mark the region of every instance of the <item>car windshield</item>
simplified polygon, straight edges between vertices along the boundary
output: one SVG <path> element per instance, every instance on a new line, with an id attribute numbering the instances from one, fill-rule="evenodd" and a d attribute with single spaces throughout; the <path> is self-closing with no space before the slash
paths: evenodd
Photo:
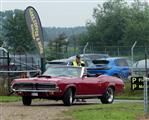
<path id="1" fill-rule="evenodd" d="M 81 73 L 81 68 L 77 67 L 49 67 L 43 74 L 43 76 L 49 76 L 58 77 L 62 76 L 67 77 L 80 77 Z"/>
<path id="2" fill-rule="evenodd" d="M 93 62 L 96 66 L 97 65 L 103 66 L 108 64 L 110 62 L 107 60 L 93 60 Z"/>
<path id="3" fill-rule="evenodd" d="M 85 54 L 82 56 L 92 59 L 90 60 L 95 60 L 104 58 L 108 58 L 109 56 L 106 54 Z"/>

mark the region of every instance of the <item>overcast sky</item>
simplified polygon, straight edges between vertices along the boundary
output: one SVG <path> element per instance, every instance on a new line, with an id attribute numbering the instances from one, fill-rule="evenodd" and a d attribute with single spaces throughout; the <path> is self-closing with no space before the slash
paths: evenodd
<path id="1" fill-rule="evenodd" d="M 20 9 L 24 10 L 27 6 L 33 6 L 37 11 L 41 20 L 42 26 L 47 27 L 54 27 L 52 26 L 59 27 L 68 27 L 81 26 L 85 26 L 85 24 L 88 20 L 92 20 L 93 8 L 97 7 L 97 4 L 102 4 L 105 0 L 65 0 L 41 0 L 43 1 L 37 0 L 0 0 L 0 10 L 2 11 L 9 10 Z M 149 1 L 149 0 L 145 0 L 148 1 Z"/>

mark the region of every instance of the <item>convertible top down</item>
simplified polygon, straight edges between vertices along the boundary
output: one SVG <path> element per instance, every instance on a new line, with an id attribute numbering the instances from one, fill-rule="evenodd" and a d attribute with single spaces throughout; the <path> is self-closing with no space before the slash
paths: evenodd
<path id="1" fill-rule="evenodd" d="M 124 90 L 124 85 L 123 81 L 119 78 L 103 75 L 93 75 L 87 74 L 87 72 L 86 68 L 82 67 L 70 67 L 66 66 L 68 67 L 50 67 L 40 76 L 32 78 L 22 78 L 13 80 L 11 86 L 12 90 L 18 95 L 22 96 L 22 101 L 24 105 L 31 105 L 32 99 L 38 98 L 49 99 L 58 100 L 62 100 L 64 104 L 64 105 L 69 106 L 73 104 L 75 98 L 83 98 L 87 99 L 92 98 L 98 98 L 102 101 L 101 102 L 105 104 L 112 103 L 114 99 L 114 95 Z"/>

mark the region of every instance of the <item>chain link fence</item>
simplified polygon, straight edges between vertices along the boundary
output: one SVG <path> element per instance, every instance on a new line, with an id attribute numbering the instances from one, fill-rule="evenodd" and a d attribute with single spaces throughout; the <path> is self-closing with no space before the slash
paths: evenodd
<path id="1" fill-rule="evenodd" d="M 2 48 L 0 48 L 0 95 L 7 95 L 11 92 L 10 85 L 12 80 L 18 78 L 23 78 L 32 77 L 37 75 L 41 73 L 40 68 L 40 58 L 35 55 L 24 54 L 20 53 L 12 53 L 10 54 L 6 49 Z"/>
<path id="2" fill-rule="evenodd" d="M 12 79 L 17 78 L 23 76 L 22 74 L 25 72 L 22 71 L 26 71 L 25 73 L 27 73 L 27 71 L 33 70 L 40 70 L 40 58 L 34 55 L 30 56 L 32 55 L 23 54 L 25 55 L 12 54 L 8 56 L 3 50 L 0 54 L 0 85 L 5 86 L 2 88 L 5 88 L 7 83 L 7 85 L 8 85 Z M 71 46 L 63 47 L 62 46 L 61 51 L 50 51 L 46 52 L 46 57 L 49 56 L 54 58 L 52 59 L 58 59 L 67 58 L 69 57 L 77 54 L 90 53 L 108 54 L 111 57 L 127 57 L 130 61 L 130 66 L 131 68 L 134 67 L 133 65 L 132 67 L 132 52 L 131 50 L 132 46 L 107 46 L 99 44 L 88 44 L 88 46 L 84 50 L 85 45 L 83 46 Z M 135 64 L 135 62 L 138 66 L 137 62 L 145 59 L 145 50 L 147 54 L 147 58 L 149 58 L 149 46 L 143 47 L 145 46 L 135 46 L 133 52 L 133 64 Z M 135 66 L 135 68 L 133 69 L 135 74 L 140 75 L 145 75 L 145 68 L 142 69 L 138 68 Z M 3 71 L 8 71 L 8 72 L 3 74 Z M 35 76 L 32 72 L 32 75 L 30 76 Z M 13 76 L 12 78 L 12 74 L 17 76 Z M 36 65 L 35 63 L 34 59 L 35 61 L 36 59 Z M 144 63 L 141 64 L 145 64 L 145 61 Z M 18 72 L 18 73 L 15 72 L 19 71 Z"/>
<path id="3" fill-rule="evenodd" d="M 138 46 L 140 45 L 134 46 L 134 47 L 133 51 L 132 50 L 132 46 L 134 45 L 128 46 L 115 46 L 109 45 L 95 44 L 91 43 L 93 44 L 88 44 L 88 45 L 84 51 L 85 46 L 67 46 L 67 50 L 66 47 L 62 48 L 61 47 L 61 52 L 59 51 L 50 51 L 48 55 L 51 56 L 55 56 L 54 59 L 60 59 L 67 58 L 74 55 L 79 54 L 88 53 L 92 53 L 107 54 L 111 57 L 125 57 L 129 59 L 130 60 L 129 63 L 130 67 L 133 68 L 135 74 L 140 75 L 145 75 L 145 62 L 144 63 L 140 63 L 142 64 L 141 66 L 139 65 L 141 60 L 143 60 L 145 61 L 145 50 L 147 54 L 147 60 L 149 57 L 149 47 L 148 45 L 144 46 Z M 132 51 L 133 52 L 133 55 L 132 57 Z M 139 67 L 143 67 L 142 69 Z M 149 69 L 149 64 L 148 67 Z M 133 58 L 133 62 L 132 60 Z"/>
<path id="4" fill-rule="evenodd" d="M 0 95 L 7 95 L 11 94 L 12 90 L 11 92 L 11 84 L 12 80 L 19 78 L 27 78 L 39 75 L 41 74 L 41 71 L 39 70 L 23 70 L 21 71 L 0 71 Z"/>
<path id="5" fill-rule="evenodd" d="M 100 44 L 88 44 L 88 46 L 86 48 L 85 53 L 98 53 L 109 54 L 109 56 L 114 57 L 126 57 L 131 58 L 131 50 L 132 46 L 113 46 L 111 45 L 107 46 Z M 83 49 L 84 50 L 85 45 L 83 46 L 68 46 L 66 50 L 66 48 L 61 48 L 61 51 L 47 51 L 49 52 L 45 54 L 48 56 L 56 56 L 56 58 L 61 59 L 61 58 L 65 58 L 78 54 L 82 54 L 84 53 Z M 136 46 L 134 49 L 134 60 L 136 61 L 142 59 L 144 59 L 145 55 L 145 48 L 148 54 L 149 52 L 149 46 L 143 47 L 145 46 Z"/>

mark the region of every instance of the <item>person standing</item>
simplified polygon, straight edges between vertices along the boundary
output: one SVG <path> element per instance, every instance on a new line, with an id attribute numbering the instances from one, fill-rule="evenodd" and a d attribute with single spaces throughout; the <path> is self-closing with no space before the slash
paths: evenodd
<path id="1" fill-rule="evenodd" d="M 76 59 L 72 62 L 72 65 L 75 67 L 84 67 L 85 65 L 84 61 L 82 61 L 80 55 L 76 55 Z"/>
<path id="2" fill-rule="evenodd" d="M 76 59 L 72 62 L 72 65 L 75 67 L 84 67 L 85 65 L 84 61 L 82 61 L 80 55 L 78 55 L 80 54 L 76 55 Z M 76 102 L 80 102 L 80 100 L 78 99 L 76 99 Z M 86 102 L 85 99 L 82 99 L 82 102 Z"/>

